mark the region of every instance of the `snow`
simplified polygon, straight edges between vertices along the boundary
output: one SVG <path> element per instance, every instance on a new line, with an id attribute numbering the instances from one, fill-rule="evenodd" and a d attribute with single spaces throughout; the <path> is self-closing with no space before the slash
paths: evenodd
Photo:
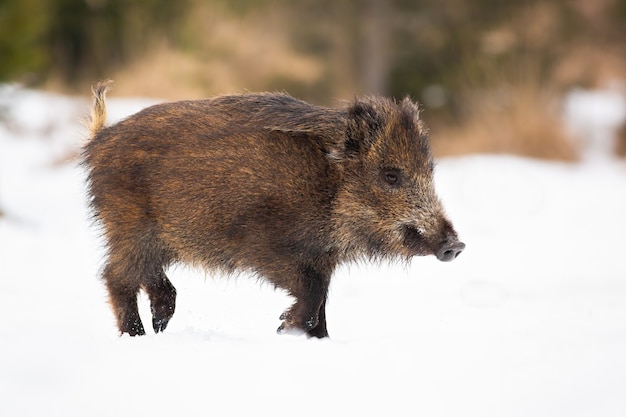
<path id="1" fill-rule="evenodd" d="M 415 259 L 408 265 L 362 263 L 343 267 L 334 275 L 328 307 L 329 341 L 275 335 L 279 315 L 291 302 L 287 295 L 246 276 L 228 279 L 179 265 L 167 272 L 178 291 L 177 310 L 165 333 L 136 338 L 118 336 L 98 274 L 103 254 L 97 231 L 91 224 L 84 196 L 84 173 L 75 164 L 59 162 L 79 146 L 84 132 L 79 123 L 91 107 L 88 98 L 70 98 L 5 85 L 0 91 L 0 210 L 0 339 L 0 416 L 260 415 L 519 416 L 622 416 L 626 414 L 626 269 L 623 256 L 626 221 L 626 165 L 609 157 L 572 164 L 544 162 L 508 156 L 472 156 L 440 160 L 436 171 L 438 192 L 468 249 L 453 263 L 440 263 L 433 257 Z M 155 101 L 111 98 L 110 122 L 127 115 Z M 139 298 L 143 323 L 150 325 L 147 298 Z"/>

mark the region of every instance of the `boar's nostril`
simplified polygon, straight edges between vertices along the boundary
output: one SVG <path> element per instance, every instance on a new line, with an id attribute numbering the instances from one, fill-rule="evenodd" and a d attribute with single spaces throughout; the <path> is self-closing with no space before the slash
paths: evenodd
<path id="1" fill-rule="evenodd" d="M 465 248 L 465 244 L 461 242 L 455 241 L 445 241 L 439 249 L 436 254 L 437 257 L 440 261 L 447 262 L 451 261 L 457 258 L 464 249 Z"/>

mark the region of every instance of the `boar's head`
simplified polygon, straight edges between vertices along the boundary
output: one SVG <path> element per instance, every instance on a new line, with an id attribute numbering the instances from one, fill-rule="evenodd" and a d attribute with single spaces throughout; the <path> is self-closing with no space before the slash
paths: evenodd
<path id="1" fill-rule="evenodd" d="M 348 108 L 346 134 L 334 147 L 330 154 L 331 158 L 341 165 L 343 177 L 335 203 L 334 210 L 338 238 L 346 256 L 367 256 L 375 258 L 406 257 L 434 255 L 441 261 L 450 261 L 456 258 L 466 246 L 460 241 L 435 192 L 433 177 L 434 165 L 429 143 L 427 130 L 419 116 L 419 107 L 408 98 L 400 102 L 378 97 L 369 97 L 355 102 Z"/>

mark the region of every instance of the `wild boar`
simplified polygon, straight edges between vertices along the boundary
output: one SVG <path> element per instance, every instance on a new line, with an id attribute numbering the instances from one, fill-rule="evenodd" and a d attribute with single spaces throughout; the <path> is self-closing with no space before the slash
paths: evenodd
<path id="1" fill-rule="evenodd" d="M 401 101 L 378 97 L 359 98 L 338 109 L 315 106 L 281 93 L 266 93 L 222 96 L 205 100 L 173 102 L 151 106 L 110 127 L 104 127 L 106 115 L 105 95 L 111 82 L 100 82 L 93 87 L 95 103 L 90 121 L 91 138 L 83 150 L 91 207 L 101 226 L 108 251 L 103 276 L 120 333 L 135 335 L 146 334 L 137 309 L 137 293 L 142 289 L 149 295 L 154 332 L 164 331 L 175 310 L 176 291 L 164 270 L 177 261 L 227 273 L 248 272 L 256 275 L 287 291 L 296 301 L 280 317 L 278 332 L 298 331 L 317 338 L 328 337 L 325 310 L 327 292 L 333 271 L 340 263 L 362 259 L 383 259 L 433 254 L 441 261 L 453 261 L 465 248 L 447 217 L 433 187 L 433 162 L 427 133 L 417 104 L 407 98 Z"/>

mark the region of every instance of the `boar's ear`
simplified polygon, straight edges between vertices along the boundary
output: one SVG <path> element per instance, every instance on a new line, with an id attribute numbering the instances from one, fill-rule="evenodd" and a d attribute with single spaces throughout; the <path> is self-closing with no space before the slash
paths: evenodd
<path id="1" fill-rule="evenodd" d="M 420 136 L 428 133 L 426 128 L 423 122 L 420 117 L 421 110 L 419 105 L 411 100 L 409 96 L 406 96 L 399 105 L 402 111 L 402 122 L 408 130 L 413 126 L 417 127 L 418 132 L 417 132 Z"/>
<path id="2" fill-rule="evenodd" d="M 347 123 L 345 136 L 337 143 L 332 150 L 331 155 L 334 159 L 341 160 L 347 158 L 354 158 L 366 151 L 372 146 L 383 124 L 383 117 L 373 101 L 364 101 L 356 100 L 347 110 Z"/>

